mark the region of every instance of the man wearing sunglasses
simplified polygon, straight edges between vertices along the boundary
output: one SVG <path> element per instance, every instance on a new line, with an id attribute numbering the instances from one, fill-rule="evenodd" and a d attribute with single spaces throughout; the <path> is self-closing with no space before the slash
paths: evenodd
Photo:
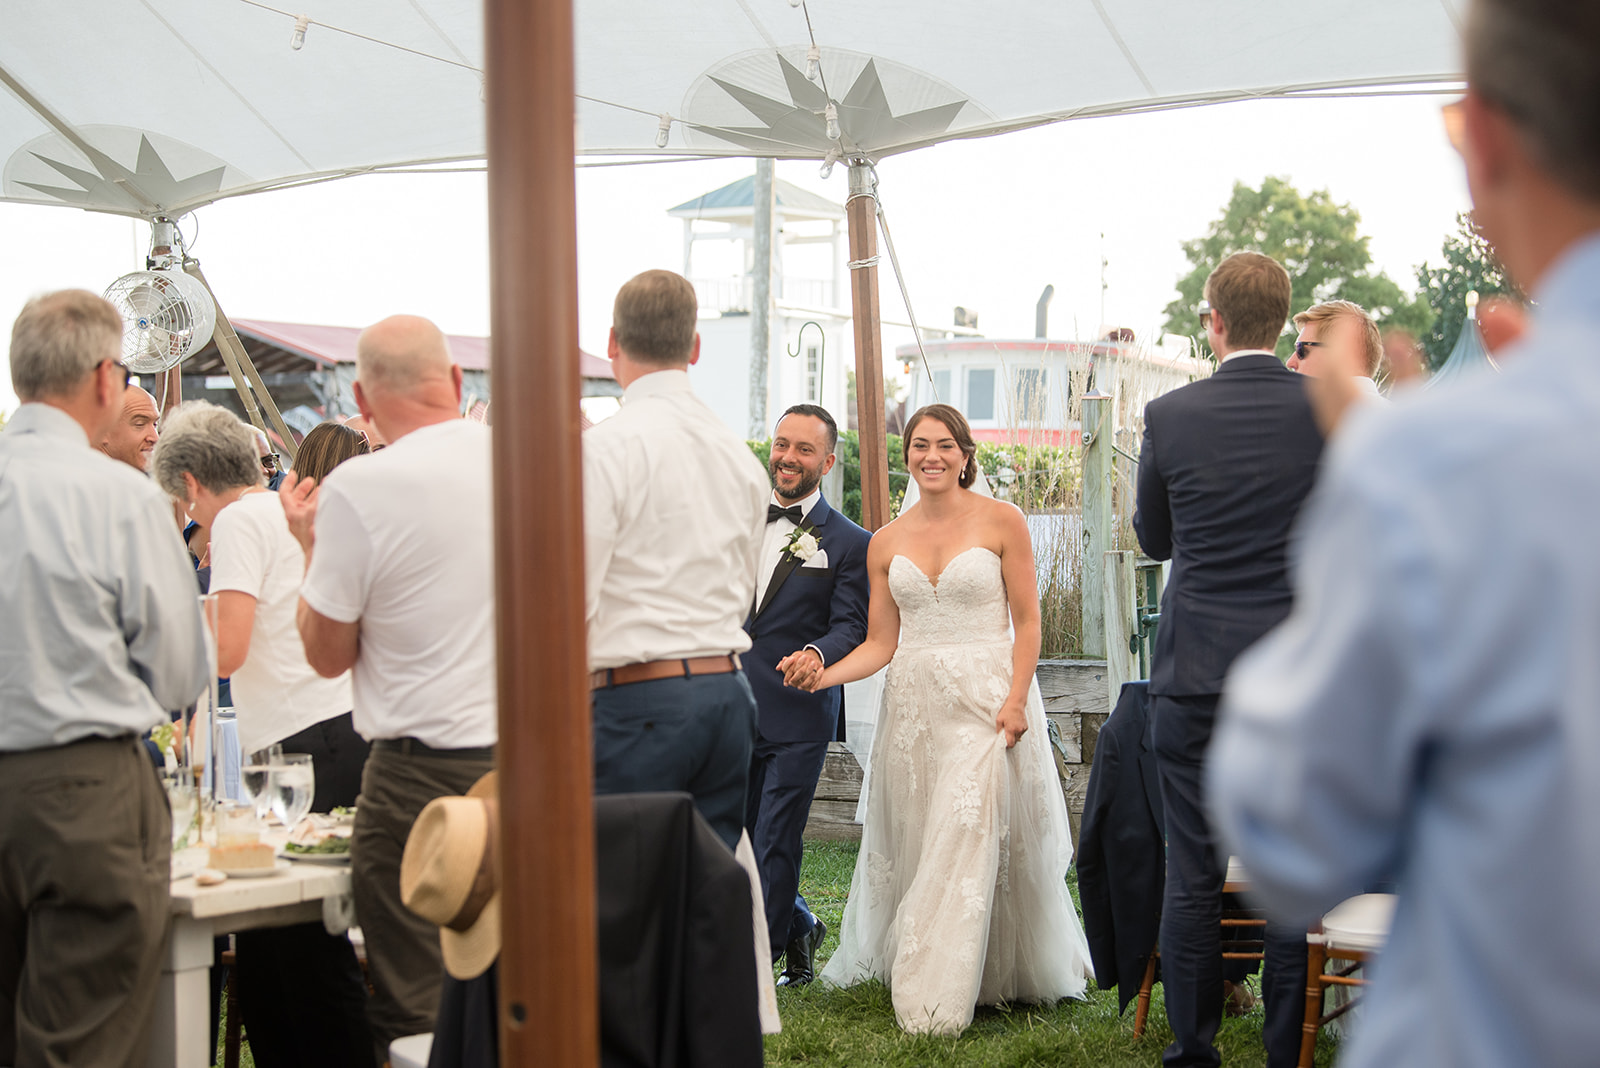
<path id="1" fill-rule="evenodd" d="M 1468 95 L 1451 113 L 1478 225 L 1512 278 L 1533 300 L 1525 335 L 1509 349 L 1503 372 L 1454 381 L 1363 419 L 1362 433 L 1337 441 L 1299 528 L 1291 617 L 1240 659 L 1230 677 L 1205 783 L 1221 833 L 1241 857 L 1264 904 L 1284 921 L 1308 922 L 1379 879 L 1397 883 L 1395 913 L 1360 1023 L 1340 1057 L 1340 1065 L 1592 1066 L 1600 1052 L 1600 956 L 1592 934 L 1600 855 L 1600 558 L 1586 543 L 1600 523 L 1600 471 L 1594 448 L 1600 416 L 1600 146 L 1600 7 L 1591 0 L 1474 0 L 1465 32 Z"/>
<path id="2" fill-rule="evenodd" d="M 1287 364 L 1290 369 L 1314 377 L 1340 372 L 1347 367 L 1361 372 L 1350 376 L 1357 390 L 1363 397 L 1382 398 L 1374 377 L 1383 355 L 1382 337 L 1375 321 L 1360 305 L 1344 300 L 1331 300 L 1314 306 L 1294 316 L 1293 323 L 1300 331 Z"/>

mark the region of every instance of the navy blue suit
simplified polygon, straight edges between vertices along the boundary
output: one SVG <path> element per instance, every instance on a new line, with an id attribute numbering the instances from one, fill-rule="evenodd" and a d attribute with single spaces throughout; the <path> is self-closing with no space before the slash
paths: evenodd
<path id="1" fill-rule="evenodd" d="M 1290 613 L 1292 597 L 1288 577 L 1289 534 L 1316 476 L 1323 446 L 1302 379 L 1269 353 L 1231 357 L 1210 377 L 1161 396 L 1147 405 L 1134 526 L 1141 546 L 1152 559 L 1173 561 L 1163 598 L 1149 689 L 1166 837 L 1166 877 L 1159 939 L 1166 1010 L 1175 1037 L 1162 1058 L 1167 1066 L 1215 1066 L 1222 1058 L 1212 1043 L 1221 1020 L 1223 968 L 1220 922 L 1226 858 L 1219 856 L 1201 792 L 1202 772 L 1224 679 L 1235 658 Z M 1266 1004 L 1264 1034 L 1269 1068 L 1294 1065 L 1298 1058 L 1306 960 L 1303 931 L 1268 923 L 1262 987 Z"/>
<path id="2" fill-rule="evenodd" d="M 837 663 L 865 639 L 869 593 L 866 563 L 869 533 L 832 508 L 820 495 L 804 521 L 826 556 L 827 567 L 805 567 L 785 557 L 773 572 L 762 600 L 745 624 L 753 646 L 741 659 L 757 704 L 759 730 L 752 756 L 745 821 L 761 872 L 773 959 L 793 940 L 810 932 L 815 921 L 797 894 L 803 832 L 829 741 L 834 739 L 842 702 L 842 687 L 813 693 L 785 687 L 776 665 L 783 657 L 812 645 L 828 664 Z"/>

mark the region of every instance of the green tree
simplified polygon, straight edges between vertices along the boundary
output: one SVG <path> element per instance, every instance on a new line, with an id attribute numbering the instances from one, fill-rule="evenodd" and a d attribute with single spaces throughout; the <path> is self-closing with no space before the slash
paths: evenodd
<path id="1" fill-rule="evenodd" d="M 1466 316 L 1465 294 L 1475 290 L 1482 298 L 1494 294 L 1505 294 L 1520 300 L 1522 295 L 1497 261 L 1491 247 L 1474 225 L 1469 213 L 1463 212 L 1456 216 L 1457 231 L 1446 238 L 1442 248 L 1443 264 L 1435 268 L 1425 262 L 1418 270 L 1419 299 L 1427 304 L 1433 315 L 1430 329 L 1414 332 L 1423 344 L 1430 368 L 1437 369 L 1449 355 L 1459 338 Z"/>
<path id="2" fill-rule="evenodd" d="M 1383 326 L 1403 326 L 1421 335 L 1432 319 L 1427 305 L 1410 297 L 1384 273 L 1370 274 L 1371 257 L 1367 237 L 1358 234 L 1359 213 L 1348 204 L 1336 204 L 1325 189 L 1303 196 L 1284 178 L 1266 177 L 1258 190 L 1236 182 L 1230 201 L 1205 235 L 1181 245 L 1193 268 L 1176 283 L 1180 297 L 1166 307 L 1165 331 L 1194 337 L 1200 332 L 1195 312 L 1208 274 L 1227 256 L 1240 251 L 1256 251 L 1273 257 L 1283 265 L 1292 279 L 1291 314 L 1327 299 L 1348 299 L 1364 306 Z M 1286 334 L 1278 339 L 1277 354 L 1285 359 L 1292 347 L 1292 335 Z"/>

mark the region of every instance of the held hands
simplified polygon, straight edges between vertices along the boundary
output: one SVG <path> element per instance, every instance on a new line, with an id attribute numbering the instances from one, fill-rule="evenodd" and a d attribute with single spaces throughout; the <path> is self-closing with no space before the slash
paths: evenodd
<path id="1" fill-rule="evenodd" d="M 1024 706 L 1020 701 L 1007 701 L 996 715 L 997 730 L 1004 733 L 1007 749 L 1013 748 L 1026 732 L 1028 727 Z"/>
<path id="2" fill-rule="evenodd" d="M 289 472 L 280 485 L 279 495 L 291 533 L 307 554 L 311 553 L 314 542 L 314 524 L 318 495 L 316 479 L 301 479 L 295 472 Z"/>
<path id="3" fill-rule="evenodd" d="M 785 685 L 791 687 L 813 692 L 821 688 L 820 684 L 824 668 L 821 658 L 813 649 L 802 649 L 783 658 L 776 666 L 783 673 Z"/>

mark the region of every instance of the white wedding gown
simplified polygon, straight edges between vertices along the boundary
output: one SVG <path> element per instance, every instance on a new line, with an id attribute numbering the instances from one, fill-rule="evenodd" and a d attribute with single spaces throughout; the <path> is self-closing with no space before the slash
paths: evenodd
<path id="1" fill-rule="evenodd" d="M 1087 944 L 1065 882 L 1072 846 L 1064 799 L 1050 751 L 1038 683 L 1030 685 L 1027 707 L 1028 731 L 1011 751 L 994 720 L 1010 689 L 1013 649 L 1008 604 L 998 555 L 975 546 L 954 557 L 933 581 L 904 556 L 893 557 L 887 578 L 901 617 L 900 644 L 889 666 L 865 784 L 867 803 L 862 842 L 836 950 L 820 977 L 840 987 L 875 977 L 889 985 L 898 1022 L 905 1031 L 954 1034 L 970 1025 L 976 1004 L 1049 1001 L 1083 996 L 1091 970 Z"/>

